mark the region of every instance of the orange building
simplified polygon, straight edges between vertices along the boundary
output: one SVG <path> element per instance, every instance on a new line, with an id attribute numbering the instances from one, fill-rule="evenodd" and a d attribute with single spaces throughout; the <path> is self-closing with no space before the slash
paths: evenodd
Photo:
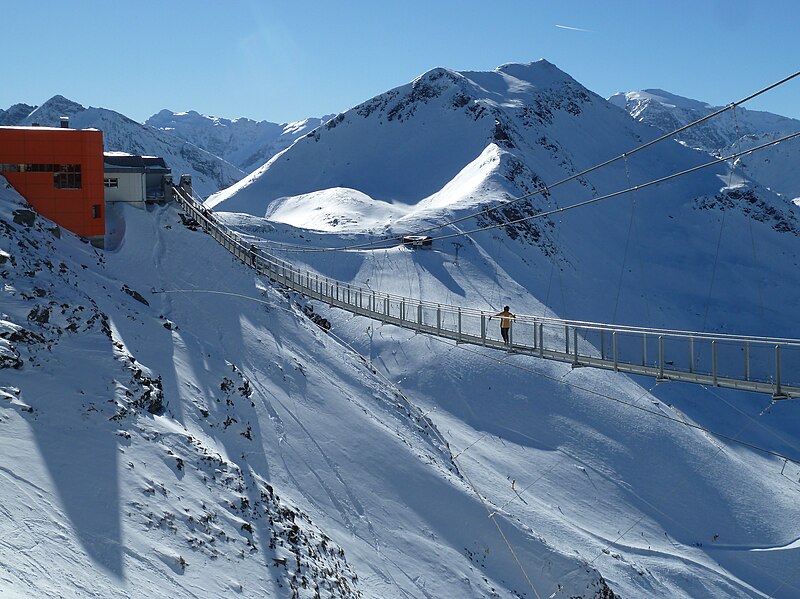
<path id="1" fill-rule="evenodd" d="M 31 205 L 37 212 L 78 235 L 101 242 L 105 233 L 103 137 L 100 130 L 77 130 L 68 128 L 28 127 L 0 127 L 0 173 Z"/>

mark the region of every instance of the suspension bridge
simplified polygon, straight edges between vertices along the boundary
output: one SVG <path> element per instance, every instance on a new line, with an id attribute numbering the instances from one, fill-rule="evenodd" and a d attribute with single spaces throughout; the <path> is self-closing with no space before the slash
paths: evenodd
<path id="1" fill-rule="evenodd" d="M 493 312 L 467 307 L 427 302 L 423 299 L 400 296 L 329 278 L 308 270 L 301 269 L 263 249 L 251 245 L 222 223 L 184 188 L 177 186 L 174 190 L 175 198 L 188 217 L 238 259 L 257 272 L 302 295 L 361 316 L 421 333 L 446 338 L 457 342 L 566 363 L 574 367 L 590 367 L 652 377 L 661 382 L 675 381 L 770 394 L 775 399 L 800 398 L 800 339 L 760 337 L 613 325 L 519 314 L 512 322 L 508 344 L 501 338 L 499 326 L 488 326 Z"/>
<path id="2" fill-rule="evenodd" d="M 421 333 L 449 339 L 457 342 L 566 363 L 574 367 L 590 367 L 655 378 L 659 382 L 675 381 L 769 394 L 776 400 L 800 397 L 800 339 L 751 336 L 625 326 L 516 314 L 506 343 L 499 334 L 499 328 L 487 326 L 494 313 L 473 308 L 428 302 L 423 299 L 400 296 L 336 280 L 299 268 L 276 256 L 273 252 L 308 252 L 381 249 L 402 243 L 402 237 L 386 238 L 349 246 L 330 248 L 300 248 L 285 244 L 276 245 L 270 252 L 247 243 L 195 199 L 190 188 L 182 182 L 174 189 L 174 197 L 188 216 L 232 254 L 259 273 L 302 295 L 361 316 Z M 475 213 L 414 233 L 419 235 L 490 212 L 537 194 L 547 194 L 554 188 L 630 156 L 723 113 L 736 107 L 799 76 L 798 71 L 769 86 L 631 150 L 549 185 Z M 797 138 L 799 131 L 743 151 L 716 158 L 706 163 L 645 183 L 545 212 L 541 212 L 515 220 L 450 234 L 443 234 L 427 239 L 440 240 L 506 226 L 589 205 L 654 185 Z"/>

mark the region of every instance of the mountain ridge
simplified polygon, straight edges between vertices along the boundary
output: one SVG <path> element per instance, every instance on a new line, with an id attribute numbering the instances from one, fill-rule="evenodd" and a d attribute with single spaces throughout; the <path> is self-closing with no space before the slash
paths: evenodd
<path id="1" fill-rule="evenodd" d="M 742 106 L 738 106 L 713 119 L 680 133 L 675 139 L 686 145 L 716 156 L 732 155 L 789 134 L 800 131 L 800 120 L 790 118 L 768 112 L 750 110 Z M 620 92 L 610 97 L 609 101 L 629 113 L 634 119 L 652 126 L 664 133 L 669 133 L 724 108 L 655 89 L 636 92 Z M 778 148 L 767 157 L 762 154 L 737 158 L 737 164 L 749 177 L 790 200 L 800 197 L 800 177 L 791 166 L 794 155 L 800 147 L 798 140 L 791 140 Z"/>
<path id="2" fill-rule="evenodd" d="M 64 582 L 99 596 L 153 595 L 168 587 L 171 596 L 285 596 L 493 596 L 735 598 L 798 597 L 797 500 L 799 412 L 772 397 L 624 375 L 459 344 L 356 316 L 288 292 L 239 263 L 172 204 L 138 211 L 123 205 L 110 216 L 126 221 L 126 238 L 112 251 L 100 252 L 37 216 L 30 225 L 20 198 L 0 185 L 0 271 L 5 279 L 0 356 L 8 382 L 0 385 L 0 428 L 0 506 L 12 516 L 0 520 L 1 572 L 14 588 L 56 595 Z M 670 140 L 525 200 L 503 204 L 616 156 L 660 135 L 545 62 L 468 75 L 440 67 L 374 98 L 308 132 L 217 202 L 214 216 L 262 251 L 343 283 L 494 314 L 508 304 L 514 313 L 646 326 L 800 338 L 794 307 L 800 302 L 799 208 L 751 178 L 741 165 L 721 165 L 574 210 L 560 209 L 709 161 L 708 154 Z M 392 243 L 378 249 L 329 249 L 441 225 L 444 236 L 425 250 Z M 615 346 L 658 361 L 658 339 L 622 335 Z M 719 368 L 746 368 L 744 356 L 718 343 Z M 690 359 L 710 363 L 716 350 L 697 339 Z M 786 367 L 796 368 L 797 354 L 785 349 Z M 514 322 L 514 337 L 533 333 Z M 750 359 L 771 360 L 771 349 Z"/>
<path id="3" fill-rule="evenodd" d="M 165 109 L 146 119 L 145 124 L 160 130 L 167 131 L 215 154 L 234 164 L 245 173 L 249 173 L 262 165 L 270 158 L 290 145 L 299 137 L 319 126 L 330 117 L 310 118 L 295 122 L 278 124 L 267 121 L 257 121 L 247 118 L 230 119 L 203 115 L 193 110 L 177 113 Z"/>

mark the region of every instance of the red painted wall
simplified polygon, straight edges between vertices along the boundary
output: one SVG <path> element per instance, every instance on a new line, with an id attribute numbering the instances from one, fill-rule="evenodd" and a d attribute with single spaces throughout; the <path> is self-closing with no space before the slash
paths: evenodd
<path id="1" fill-rule="evenodd" d="M 0 172 L 9 182 L 32 206 L 36 211 L 76 234 L 87 237 L 99 237 L 105 235 L 103 137 L 101 131 L 35 127 L 24 128 L 0 127 L 0 164 L 79 164 L 81 168 L 81 189 L 59 189 L 54 185 L 54 172 Z"/>

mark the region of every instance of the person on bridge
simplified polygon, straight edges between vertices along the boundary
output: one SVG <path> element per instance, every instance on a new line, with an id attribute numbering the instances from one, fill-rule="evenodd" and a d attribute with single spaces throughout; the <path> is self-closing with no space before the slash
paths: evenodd
<path id="1" fill-rule="evenodd" d="M 510 344 L 509 336 L 509 332 L 511 328 L 511 320 L 516 318 L 516 315 L 510 312 L 510 307 L 505 305 L 503 311 L 489 317 L 489 321 L 494 317 L 500 317 L 500 326 L 501 334 L 505 344 Z"/>

